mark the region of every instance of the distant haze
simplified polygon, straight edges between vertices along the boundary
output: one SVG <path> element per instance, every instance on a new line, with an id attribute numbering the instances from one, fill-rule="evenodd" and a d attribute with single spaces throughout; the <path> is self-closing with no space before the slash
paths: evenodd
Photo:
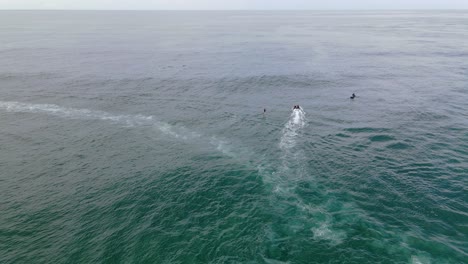
<path id="1" fill-rule="evenodd" d="M 181 10 L 259 10 L 308 9 L 398 9 L 468 9 L 468 0 L 329 0 L 325 1 L 321 0 L 226 0 L 121 0 L 83 0 L 79 1 L 75 0 L 0 0 L 0 9 L 87 9 L 110 10 Z"/>

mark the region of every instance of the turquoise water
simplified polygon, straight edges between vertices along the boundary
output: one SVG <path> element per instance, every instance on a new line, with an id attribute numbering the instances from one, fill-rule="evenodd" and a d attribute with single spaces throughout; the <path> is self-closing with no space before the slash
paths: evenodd
<path id="1" fill-rule="evenodd" d="M 468 110 L 468 13 L 451 11 L 331 12 L 67 12 L 3 11 L 0 16 L 0 157 L 0 263 L 468 263 Z M 300 103 L 302 110 L 290 109 Z M 355 92 L 357 99 L 348 99 Z"/>

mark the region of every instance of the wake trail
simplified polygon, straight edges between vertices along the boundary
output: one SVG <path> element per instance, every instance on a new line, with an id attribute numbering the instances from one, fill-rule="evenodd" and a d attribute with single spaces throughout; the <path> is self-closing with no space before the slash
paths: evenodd
<path id="1" fill-rule="evenodd" d="M 300 180 L 311 182 L 313 174 L 307 166 L 308 159 L 303 147 L 299 144 L 302 139 L 303 131 L 307 124 L 306 112 L 301 109 L 294 109 L 291 114 L 282 131 L 279 147 L 281 153 L 279 165 L 253 158 L 258 157 L 247 148 L 243 148 L 228 140 L 212 136 L 203 135 L 181 126 L 174 126 L 168 123 L 157 120 L 151 115 L 119 115 L 97 110 L 83 109 L 64 107 L 53 104 L 35 104 L 10 101 L 0 101 L 0 109 L 14 113 L 25 113 L 49 115 L 67 119 L 99 120 L 128 127 L 149 127 L 158 130 L 163 134 L 182 141 L 209 145 L 224 155 L 242 162 L 248 161 L 252 167 L 256 165 L 266 184 L 272 187 L 273 194 L 271 202 L 273 207 L 281 211 L 278 215 L 281 228 L 272 234 L 272 243 L 278 245 L 285 241 L 285 235 L 292 237 L 304 230 L 310 230 L 313 239 L 327 241 L 332 245 L 339 245 L 347 236 L 346 232 L 339 226 L 346 226 L 356 220 L 342 217 L 348 213 L 352 214 L 355 209 L 352 204 L 338 201 L 326 194 L 325 190 L 316 185 L 312 190 L 317 196 L 326 197 L 318 202 L 307 202 L 296 191 L 297 185 Z M 425 263 L 425 256 L 416 254 L 412 258 L 412 263 Z M 337 220 L 336 215 L 341 215 L 342 220 Z M 338 211 L 334 210 L 337 206 L 342 208 Z"/>
<path id="2" fill-rule="evenodd" d="M 0 108 L 8 112 L 23 113 L 43 114 L 55 116 L 63 118 L 89 120 L 100 120 L 129 127 L 140 126 L 150 126 L 157 129 L 164 134 L 176 138 L 186 140 L 198 138 L 202 135 L 188 130 L 182 127 L 177 128 L 165 122 L 154 120 L 154 116 L 140 115 L 117 115 L 102 111 L 97 110 L 81 109 L 64 107 L 53 104 L 36 104 L 8 101 L 10 102 L 0 101 Z"/>
<path id="3" fill-rule="evenodd" d="M 242 160 L 251 156 L 249 149 L 240 148 L 236 147 L 231 141 L 214 136 L 204 135 L 181 126 L 175 126 L 168 123 L 157 120 L 152 115 L 118 115 L 103 111 L 86 109 L 73 108 L 65 107 L 53 104 L 36 104 L 11 101 L 0 101 L 0 108 L 8 112 L 19 113 L 41 114 L 55 116 L 67 119 L 92 120 L 99 120 L 127 127 L 150 127 L 159 131 L 164 135 L 189 143 L 199 143 L 213 147 L 215 150 L 228 157 Z"/>
<path id="4" fill-rule="evenodd" d="M 273 192 L 279 200 L 291 200 L 296 201 L 298 200 L 294 193 L 294 188 L 295 190 L 297 180 L 307 174 L 305 170 L 304 153 L 303 148 L 297 146 L 298 140 L 300 140 L 301 133 L 307 122 L 306 119 L 306 112 L 301 109 L 293 109 L 293 110 L 288 120 L 282 129 L 282 133 L 279 144 L 280 154 L 280 162 L 274 172 L 265 179 L 269 185 L 271 185 Z"/>
<path id="5" fill-rule="evenodd" d="M 273 247 L 281 248 L 283 243 L 288 243 L 292 240 L 296 241 L 302 238 L 325 242 L 332 246 L 341 245 L 349 235 L 348 227 L 364 220 L 359 216 L 364 214 L 352 201 L 344 201 L 330 194 L 325 186 L 320 186 L 314 179 L 314 174 L 309 165 L 311 159 L 304 145 L 304 130 L 307 126 L 306 112 L 301 109 L 294 109 L 283 128 L 279 145 L 281 151 L 279 163 L 273 173 L 264 175 L 265 182 L 272 187 L 271 205 L 278 214 L 278 221 L 277 226 L 267 230 Z M 390 252 L 397 252 L 411 256 L 410 263 L 431 263 L 430 259 L 421 250 L 404 248 L 406 236 L 395 237 L 391 234 L 386 234 L 399 242 L 391 248 L 385 247 L 379 248 Z M 298 188 L 300 183 L 306 183 L 308 193 L 313 195 L 314 199 L 310 200 L 299 193 Z M 378 248 L 378 244 L 373 246 Z"/>
<path id="6" fill-rule="evenodd" d="M 298 146 L 298 142 L 301 138 L 302 132 L 307 123 L 305 110 L 300 109 L 294 109 L 291 114 L 282 131 L 282 135 L 279 143 L 279 147 L 281 151 L 280 162 L 281 165 L 278 169 L 279 176 L 275 179 L 277 185 L 276 190 L 289 189 L 294 186 L 294 182 L 305 173 L 304 168 L 304 156 L 305 158 L 304 147 Z"/>
<path id="7" fill-rule="evenodd" d="M 281 222 L 285 223 L 280 226 L 273 236 L 279 240 L 286 234 L 293 237 L 297 236 L 301 236 L 302 231 L 308 231 L 312 239 L 326 241 L 332 245 L 337 245 L 343 242 L 346 237 L 346 233 L 342 230 L 334 228 L 335 223 L 333 215 L 329 210 L 330 204 L 335 202 L 324 193 L 316 184 L 313 180 L 313 174 L 308 165 L 308 159 L 306 154 L 305 147 L 301 144 L 304 140 L 304 130 L 307 126 L 307 119 L 306 112 L 302 109 L 293 109 L 288 120 L 283 127 L 281 137 L 278 145 L 280 150 L 280 160 L 276 170 L 265 178 L 267 184 L 271 186 L 273 195 L 271 199 L 272 205 L 275 209 L 281 212 Z M 299 182 L 310 182 L 311 190 L 320 197 L 324 197 L 322 200 L 311 203 L 305 200 L 297 191 Z"/>
<path id="8" fill-rule="evenodd" d="M 282 131 L 282 135 L 279 146 L 283 151 L 287 151 L 294 147 L 295 147 L 297 138 L 300 131 L 306 124 L 306 112 L 301 109 L 294 109 L 291 114 L 289 119 Z"/>

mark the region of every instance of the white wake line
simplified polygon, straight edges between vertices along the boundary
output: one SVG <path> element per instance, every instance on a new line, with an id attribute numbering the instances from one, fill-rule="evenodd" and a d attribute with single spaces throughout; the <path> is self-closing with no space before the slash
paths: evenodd
<path id="1" fill-rule="evenodd" d="M 292 150 L 296 145 L 297 138 L 300 134 L 300 131 L 306 124 L 305 112 L 301 109 L 294 109 L 291 114 L 289 119 L 284 126 L 279 144 L 281 151 L 281 156 L 279 166 L 276 171 L 274 182 L 275 182 L 274 193 L 280 196 L 292 196 L 291 190 L 294 189 L 294 182 L 304 175 L 301 170 L 302 166 L 297 166 L 303 163 L 303 151 L 300 149 Z M 294 174 L 294 178 L 290 176 Z"/>
<path id="2" fill-rule="evenodd" d="M 101 120 L 123 125 L 128 126 L 153 126 L 163 133 L 177 138 L 186 140 L 199 137 L 201 136 L 196 133 L 188 131 L 183 128 L 177 129 L 182 131 L 177 131 L 174 127 L 167 123 L 153 120 L 153 116 L 137 115 L 115 115 L 102 111 L 62 107 L 54 104 L 34 104 L 17 102 L 9 101 L 11 102 L 0 101 L 0 109 L 4 109 L 8 112 L 44 114 L 73 119 Z"/>
<path id="3" fill-rule="evenodd" d="M 229 141 L 213 136 L 209 137 L 205 137 L 201 134 L 180 126 L 173 126 L 165 122 L 154 120 L 153 116 L 137 115 L 115 115 L 107 112 L 95 110 L 62 107 L 54 104 L 35 104 L 10 101 L 0 101 L 0 109 L 4 109 L 8 112 L 40 114 L 51 115 L 63 118 L 89 120 L 101 120 L 129 127 L 140 126 L 147 126 L 156 129 L 164 134 L 177 139 L 186 141 L 193 140 L 200 140 L 205 143 L 213 146 L 215 149 L 223 154 L 232 158 L 238 158 L 246 153 L 246 151 L 236 154 Z"/>
<path id="4" fill-rule="evenodd" d="M 306 124 L 306 112 L 301 109 L 294 109 L 290 116 L 289 120 L 285 125 L 282 132 L 282 136 L 279 145 L 282 150 L 286 151 L 290 149 L 296 145 L 296 138 L 299 132 Z"/>

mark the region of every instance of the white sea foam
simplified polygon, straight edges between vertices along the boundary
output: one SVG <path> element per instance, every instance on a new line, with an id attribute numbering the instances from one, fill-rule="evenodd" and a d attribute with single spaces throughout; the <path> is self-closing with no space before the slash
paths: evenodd
<path id="1" fill-rule="evenodd" d="M 239 157 L 233 149 L 233 145 L 227 140 L 214 137 L 205 137 L 201 134 L 190 130 L 182 126 L 174 126 L 167 123 L 155 120 L 153 116 L 137 115 L 117 115 L 102 111 L 85 109 L 81 109 L 64 107 L 53 104 L 35 104 L 16 102 L 11 102 L 0 101 L 0 109 L 3 109 L 9 112 L 24 113 L 30 113 L 51 115 L 63 118 L 73 119 L 96 120 L 100 120 L 121 125 L 126 127 L 143 126 L 151 127 L 160 132 L 173 138 L 185 141 L 195 140 L 199 140 L 214 147 L 218 151 L 231 158 L 237 158 Z M 246 155 L 246 151 L 239 153 Z"/>
<path id="2" fill-rule="evenodd" d="M 296 139 L 299 132 L 306 124 L 306 112 L 301 109 L 294 109 L 292 112 L 288 121 L 285 125 L 279 145 L 282 150 L 288 150 L 296 145 Z"/>
<path id="3" fill-rule="evenodd" d="M 234 152 L 233 153 L 232 148 L 229 143 L 225 140 L 218 139 L 218 138 L 213 136 L 210 141 L 211 144 L 219 151 L 225 155 L 234 158 L 236 158 L 236 156 Z"/>
<path id="4" fill-rule="evenodd" d="M 298 174 L 303 172 L 297 169 L 304 166 L 302 160 L 298 155 L 302 151 L 291 151 L 295 145 L 301 130 L 306 124 L 305 112 L 301 109 L 293 109 L 291 114 L 282 131 L 282 135 L 279 144 L 279 146 L 282 152 L 281 159 L 281 164 L 276 173 L 272 174 L 270 179 L 273 184 L 273 190 L 277 195 L 284 196 L 290 196 L 289 192 L 294 186 L 295 180 L 291 178 L 291 174 L 297 179 Z"/>
<path id="5" fill-rule="evenodd" d="M 182 127 L 176 127 L 164 122 L 154 120 L 153 116 L 137 115 L 117 115 L 102 111 L 94 110 L 63 107 L 53 104 L 35 104 L 16 102 L 10 102 L 0 101 L 0 109 L 3 109 L 9 112 L 46 114 L 61 117 L 63 118 L 76 119 L 101 120 L 130 127 L 137 126 L 151 126 L 163 133 L 178 139 L 187 140 L 200 137 L 200 134 L 189 131 Z"/>
<path id="6" fill-rule="evenodd" d="M 282 152 L 281 162 L 277 172 L 271 175 L 272 191 L 277 197 L 281 197 L 280 201 L 286 200 L 290 206 L 294 206 L 298 208 L 298 213 L 294 218 L 295 220 L 308 222 L 309 231 L 312 233 L 313 239 L 327 242 L 334 246 L 340 244 L 346 239 L 347 235 L 345 231 L 334 228 L 334 220 L 332 216 L 327 213 L 327 204 L 315 204 L 312 206 L 308 204 L 300 197 L 295 192 L 297 182 L 305 179 L 310 181 L 311 174 L 307 167 L 306 156 L 302 148 L 296 148 L 297 144 L 301 139 L 301 133 L 307 124 L 306 113 L 303 109 L 294 109 L 291 114 L 283 129 L 279 145 Z M 297 231 L 294 226 L 288 226 L 293 230 Z M 309 220 L 314 219 L 314 221 Z"/>
<path id="7" fill-rule="evenodd" d="M 313 238 L 316 240 L 323 240 L 327 241 L 332 245 L 336 245 L 341 244 L 346 237 L 346 233 L 344 231 L 340 230 L 333 230 L 328 222 L 326 221 L 327 222 L 322 222 L 320 226 L 312 228 L 311 230 L 313 234 Z"/>
<path id="8" fill-rule="evenodd" d="M 139 125 L 150 124 L 153 118 L 152 116 L 136 115 L 113 115 L 106 112 L 93 110 L 62 107 L 57 105 L 51 104 L 33 104 L 17 102 L 0 102 L 0 108 L 4 109 L 9 112 L 39 113 L 53 115 L 66 118 L 83 119 L 93 119 L 109 121 L 126 125 Z"/>
<path id="9" fill-rule="evenodd" d="M 286 177 L 286 175 L 292 175 L 299 176 L 304 172 L 300 169 L 305 165 L 303 162 L 303 151 L 299 150 L 291 151 L 296 146 L 298 138 L 302 129 L 303 129 L 306 124 L 306 113 L 301 109 L 294 109 L 291 114 L 289 118 L 282 131 L 282 135 L 280 141 L 279 146 L 282 151 L 281 166 L 279 170 L 280 174 Z M 287 178 L 288 179 L 280 179 L 281 183 L 285 181 L 288 185 L 291 179 Z"/>
<path id="10" fill-rule="evenodd" d="M 423 256 L 416 256 L 414 255 L 411 257 L 410 264 L 431 264 L 431 261 L 429 257 Z"/>

